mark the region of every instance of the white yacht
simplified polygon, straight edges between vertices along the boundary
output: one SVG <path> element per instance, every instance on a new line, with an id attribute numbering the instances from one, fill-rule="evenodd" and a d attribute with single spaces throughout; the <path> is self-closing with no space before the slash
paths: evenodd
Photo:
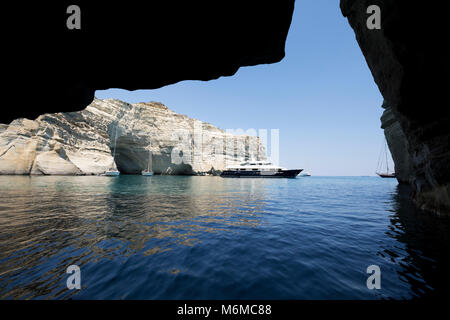
<path id="1" fill-rule="evenodd" d="M 265 178 L 294 178 L 304 169 L 287 169 L 282 167 L 276 166 L 269 162 L 261 161 L 249 161 L 239 164 L 241 165 L 229 166 L 222 172 L 221 177 L 235 177 L 237 178 L 242 177 Z"/>

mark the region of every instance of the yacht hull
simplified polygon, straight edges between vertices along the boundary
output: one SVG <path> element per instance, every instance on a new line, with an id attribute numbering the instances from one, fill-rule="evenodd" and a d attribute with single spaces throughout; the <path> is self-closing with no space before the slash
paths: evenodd
<path id="1" fill-rule="evenodd" d="M 280 170 L 276 172 L 267 172 L 258 170 L 256 171 L 245 171 L 227 170 L 223 171 L 220 176 L 226 178 L 294 178 L 304 169 L 294 169 L 292 170 Z"/>
<path id="2" fill-rule="evenodd" d="M 395 173 L 378 173 L 376 174 L 382 178 L 396 178 L 396 177 Z"/>

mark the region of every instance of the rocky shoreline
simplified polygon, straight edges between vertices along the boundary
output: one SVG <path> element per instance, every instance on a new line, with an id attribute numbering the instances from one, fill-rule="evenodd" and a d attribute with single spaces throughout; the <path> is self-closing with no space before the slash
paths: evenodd
<path id="1" fill-rule="evenodd" d="M 0 125 L 0 174 L 19 175 L 100 175 L 110 168 L 116 168 L 123 173 L 138 174 L 147 167 L 150 151 L 152 154 L 152 169 L 155 174 L 188 175 L 217 175 L 228 165 L 252 158 L 263 161 L 266 157 L 264 148 L 258 137 L 243 135 L 233 135 L 210 124 L 171 111 L 164 105 L 157 102 L 130 104 L 122 101 L 110 99 L 95 99 L 85 110 L 78 112 L 47 114 L 39 116 L 36 120 L 16 119 L 8 125 Z M 112 156 L 116 129 L 118 133 L 115 162 Z"/>

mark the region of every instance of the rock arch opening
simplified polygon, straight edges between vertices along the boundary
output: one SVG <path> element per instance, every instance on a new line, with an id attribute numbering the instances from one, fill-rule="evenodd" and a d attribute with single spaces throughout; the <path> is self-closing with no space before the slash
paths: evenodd
<path id="1" fill-rule="evenodd" d="M 115 162 L 118 170 L 123 174 L 140 174 L 142 170 L 147 169 L 149 160 L 149 152 L 147 142 L 135 136 L 126 135 L 117 138 Z M 191 175 L 195 174 L 191 165 L 189 164 L 176 164 L 171 162 L 171 148 L 157 153 L 152 152 L 151 159 L 151 169 L 155 174 L 186 175 Z M 114 151 L 111 148 L 111 153 Z"/>
<path id="2" fill-rule="evenodd" d="M 138 174 L 147 167 L 148 156 L 148 152 L 142 144 L 136 143 L 136 139 L 128 136 L 122 136 L 117 139 L 116 152 L 116 156 L 115 160 L 117 168 L 122 174 Z"/>

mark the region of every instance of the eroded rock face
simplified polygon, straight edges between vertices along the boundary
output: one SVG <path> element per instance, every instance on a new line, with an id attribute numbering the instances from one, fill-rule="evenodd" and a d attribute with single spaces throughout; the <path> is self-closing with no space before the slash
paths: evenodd
<path id="1" fill-rule="evenodd" d="M 400 179 L 410 181 L 414 189 L 413 199 L 421 208 L 438 213 L 450 214 L 450 109 L 445 105 L 448 98 L 447 78 L 450 71 L 447 44 L 449 29 L 446 16 L 447 11 L 442 9 L 442 4 L 419 4 L 408 1 L 380 0 L 341 0 L 341 12 L 347 17 L 375 80 L 389 108 L 385 118 L 392 117 L 404 133 L 405 141 L 401 141 L 403 135 L 394 134 L 389 145 L 397 168 L 404 169 L 403 162 L 411 162 L 411 173 L 403 172 Z M 378 5 L 381 10 L 381 30 L 369 30 L 366 25 L 368 15 L 367 8 L 371 5 Z M 391 135 L 390 126 L 385 126 L 387 138 Z M 408 155 L 400 156 L 405 151 Z"/>
<path id="2" fill-rule="evenodd" d="M 211 125 L 174 112 L 162 104 L 154 102 L 148 103 L 129 104 L 118 100 L 102 100 L 96 99 L 84 111 L 69 113 L 45 114 L 35 120 L 17 119 L 8 126 L 2 125 L 0 132 L 0 174 L 24 174 L 67 175 L 100 174 L 111 168 L 116 168 L 123 173 L 136 174 L 147 168 L 151 154 L 151 167 L 156 174 L 193 174 L 223 170 L 225 166 L 239 162 L 249 158 L 265 160 L 265 150 L 257 137 L 231 135 Z M 113 162 L 114 142 L 116 140 L 116 156 Z"/>

